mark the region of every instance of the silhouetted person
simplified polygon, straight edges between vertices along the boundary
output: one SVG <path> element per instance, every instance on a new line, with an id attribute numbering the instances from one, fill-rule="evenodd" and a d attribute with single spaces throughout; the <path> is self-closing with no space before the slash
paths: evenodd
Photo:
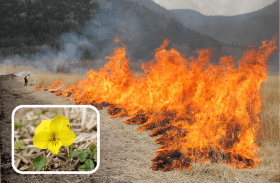
<path id="1" fill-rule="evenodd" d="M 25 76 L 24 79 L 25 81 L 24 86 L 27 86 L 28 84 L 28 78 L 30 75 L 29 74 Z"/>

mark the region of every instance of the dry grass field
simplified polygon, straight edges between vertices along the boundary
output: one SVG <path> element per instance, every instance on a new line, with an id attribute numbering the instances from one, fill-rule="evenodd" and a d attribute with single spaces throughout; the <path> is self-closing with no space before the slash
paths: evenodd
<path id="1" fill-rule="evenodd" d="M 260 93 L 261 94 L 262 106 L 260 116 L 260 118 L 263 123 L 263 140 L 266 141 L 270 141 L 279 142 L 280 140 L 280 125 L 279 106 L 280 102 L 279 89 L 279 76 L 277 75 L 269 75 L 267 81 L 263 83 L 262 82 Z"/>
<path id="2" fill-rule="evenodd" d="M 44 89 L 49 86 L 53 84 L 55 80 L 61 80 L 64 82 L 58 87 L 65 87 L 71 84 L 75 84 L 77 82 L 86 78 L 86 75 L 75 74 L 63 73 L 54 73 L 44 72 L 42 73 L 35 73 L 30 76 L 30 80 L 31 84 L 34 84 L 35 88 L 42 85 L 42 89 Z"/>
<path id="3" fill-rule="evenodd" d="M 29 67 L 27 66 L 22 66 L 7 64 L 0 64 L 0 74 L 3 75 L 13 74 L 20 73 L 24 74 L 25 72 L 28 73 L 28 72 L 31 73 L 38 71 L 39 70 L 35 68 L 30 66 Z"/>
<path id="4" fill-rule="evenodd" d="M 260 91 L 261 98 L 262 102 L 261 111 L 259 115 L 261 120 L 263 124 L 262 135 L 259 140 L 260 148 L 259 153 L 259 157 L 263 157 L 257 168 L 251 169 L 231 169 L 228 165 L 224 164 L 213 164 L 209 163 L 203 164 L 196 164 L 196 163 L 191 166 L 191 171 L 184 171 L 184 174 L 190 175 L 194 177 L 204 175 L 218 176 L 219 180 L 223 182 L 232 182 L 232 180 L 237 181 L 250 179 L 250 177 L 264 177 L 273 182 L 280 182 L 280 127 L 279 104 L 280 99 L 279 94 L 279 75 L 269 75 L 266 82 L 262 83 Z M 74 83 L 87 77 L 86 75 L 69 74 L 57 73 L 50 73 L 47 72 L 43 73 L 35 73 L 30 76 L 31 83 L 34 82 L 34 89 L 39 85 L 43 84 L 43 89 L 50 85 L 56 80 L 64 80 L 65 82 L 61 87 Z M 9 72 L 15 73 L 22 71 L 16 69 L 14 70 L 10 69 Z M 137 76 L 141 75 L 141 73 L 136 73 Z M 247 182 L 252 182 L 248 180 Z"/>
<path id="5" fill-rule="evenodd" d="M 29 81 L 29 85 L 33 85 L 36 89 L 38 86 L 42 86 L 42 90 L 54 83 L 55 80 L 62 80 L 63 82 L 60 86 L 60 87 L 64 87 L 84 79 L 85 77 L 86 79 L 86 73 L 83 75 L 79 74 L 65 73 L 53 73 L 45 71 L 40 71 L 40 70 L 33 67 L 21 66 L 16 66 L 4 64 L 0 65 L 0 74 L 6 75 L 11 74 L 15 74 L 21 78 L 23 82 L 24 81 L 23 79 L 25 75 L 30 74 Z"/>
<path id="6" fill-rule="evenodd" d="M 280 182 L 280 124 L 279 105 L 280 101 L 279 90 L 280 85 L 279 84 L 279 75 L 269 75 L 266 82 L 262 83 L 260 92 L 262 103 L 260 118 L 263 124 L 262 133 L 262 137 L 260 140 L 260 150 L 259 154 L 262 156 L 262 160 L 256 170 L 260 169 L 259 171 L 265 175 L 269 177 L 276 182 Z"/>

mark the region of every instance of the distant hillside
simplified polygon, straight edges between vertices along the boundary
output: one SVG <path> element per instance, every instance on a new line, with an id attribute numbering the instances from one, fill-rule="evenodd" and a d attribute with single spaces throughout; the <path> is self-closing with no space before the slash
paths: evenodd
<path id="1" fill-rule="evenodd" d="M 139 4 L 139 5 L 144 7 L 150 10 L 157 12 L 157 13 L 165 15 L 165 16 L 170 18 L 177 19 L 177 15 L 172 12 L 168 10 L 151 0 L 125 0 L 128 1 L 133 2 Z"/>
<path id="2" fill-rule="evenodd" d="M 214 49 L 213 52 L 212 62 L 218 63 L 220 56 L 229 55 L 233 55 L 236 62 L 241 58 L 243 53 L 249 44 L 260 44 L 263 39 L 267 39 L 269 40 L 276 34 L 278 34 L 279 28 L 279 21 L 278 17 L 279 13 L 278 6 L 279 8 L 278 1 L 258 11 L 236 16 L 206 16 L 194 10 L 168 10 L 162 7 L 151 0 L 126 0 L 134 2 L 148 9 L 156 12 L 168 18 L 172 18 L 180 22 L 186 27 L 191 29 L 204 35 L 209 36 L 225 44 L 221 44 L 223 49 Z M 279 56 L 276 52 L 267 63 L 270 65 L 270 72 L 276 73 L 279 72 Z M 186 46 L 184 45 L 171 45 L 181 52 L 184 53 Z M 191 54 L 193 53 L 187 52 Z"/>
<path id="3" fill-rule="evenodd" d="M 81 53 L 75 55 L 81 58 L 96 59 L 101 58 L 110 52 L 106 50 L 112 50 L 112 42 L 118 36 L 128 47 L 128 54 L 134 59 L 141 59 L 145 60 L 150 59 L 155 49 L 161 45 L 166 38 L 170 41 L 170 46 L 174 47 L 186 55 L 191 51 L 210 46 L 219 50 L 222 46 L 221 43 L 210 37 L 203 35 L 183 26 L 180 22 L 169 17 L 164 14 L 167 10 L 150 1 L 150 8 L 155 4 L 155 9 L 147 8 L 139 3 L 122 0 L 71 0 L 67 1 L 63 0 L 58 1 L 54 0 L 45 1 L 39 0 L 3 0 L 2 5 L 6 8 L 0 11 L 1 16 L 0 21 L 2 28 L 0 31 L 0 50 L 3 56 L 11 54 L 18 54 L 23 55 L 28 52 L 27 48 L 34 53 L 33 47 L 39 47 L 43 45 L 51 45 L 53 50 L 64 49 L 66 44 L 71 44 L 75 45 L 75 49 Z M 79 44 L 73 40 L 86 41 L 88 46 Z M 164 13 L 159 13 L 155 11 L 161 11 Z"/>
<path id="4" fill-rule="evenodd" d="M 107 7 L 106 11 L 101 9 L 102 12 L 98 15 L 100 19 L 94 19 L 95 22 L 99 22 L 100 24 L 99 28 L 110 28 L 110 34 L 106 35 L 106 39 L 109 43 L 116 36 L 120 37 L 123 42 L 128 46 L 128 52 L 134 60 L 141 59 L 145 60 L 150 59 L 153 54 L 155 49 L 159 47 L 163 42 L 165 38 L 170 41 L 170 46 L 175 47 L 184 54 L 186 54 L 193 50 L 204 48 L 210 46 L 221 50 L 222 44 L 212 38 L 200 34 L 184 26 L 176 20 L 169 18 L 162 14 L 156 12 L 138 4 L 133 2 L 122 0 L 107 0 L 107 3 L 102 3 L 100 7 Z M 103 39 L 101 44 L 106 45 L 107 43 Z M 93 28 L 90 24 L 89 27 Z"/>
<path id="5" fill-rule="evenodd" d="M 55 49 L 59 49 L 59 44 L 55 41 L 64 33 L 72 31 L 78 32 L 78 28 L 77 25 L 83 25 L 98 12 L 98 3 L 91 2 L 91 0 L 50 0 L 46 1 L 42 0 L 1 0 L 0 17 L 0 23 L 1 27 L 0 32 L 0 56 L 6 57 L 5 56 L 18 54 L 20 55 L 30 54 L 39 51 L 34 48 L 46 44 Z"/>
<path id="6" fill-rule="evenodd" d="M 184 24 L 187 27 L 204 35 L 210 36 L 217 40 L 221 42 L 228 43 L 248 44 L 253 43 L 260 43 L 264 39 L 271 39 L 274 35 L 278 34 L 279 28 L 279 1 L 276 2 L 257 11 L 245 14 L 234 16 L 206 16 L 199 13 L 193 10 L 180 9 L 174 10 L 169 10 L 173 13 L 177 15 L 178 20 Z"/>

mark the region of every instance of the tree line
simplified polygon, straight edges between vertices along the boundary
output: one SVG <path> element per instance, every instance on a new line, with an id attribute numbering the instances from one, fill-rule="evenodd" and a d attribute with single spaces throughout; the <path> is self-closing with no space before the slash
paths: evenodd
<path id="1" fill-rule="evenodd" d="M 38 46 L 43 44 L 47 44 L 54 48 L 58 48 L 60 44 L 55 41 L 62 33 L 73 31 L 79 33 L 78 26 L 82 26 L 93 16 L 99 11 L 99 3 L 91 3 L 91 0 L 50 0 L 46 1 L 42 0 L 1 0 L 0 17 L 0 23 L 1 27 L 0 32 L 0 48 L 3 56 L 6 56 L 12 53 L 22 55 L 29 52 L 29 47 Z"/>

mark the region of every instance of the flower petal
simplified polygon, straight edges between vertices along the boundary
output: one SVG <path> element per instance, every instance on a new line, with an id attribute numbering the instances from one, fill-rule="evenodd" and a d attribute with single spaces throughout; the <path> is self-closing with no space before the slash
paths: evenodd
<path id="1" fill-rule="evenodd" d="M 52 141 L 52 137 L 50 133 L 42 131 L 40 131 L 36 133 L 36 129 L 35 132 L 35 134 L 33 138 L 33 145 L 38 148 L 43 149 L 48 149 L 48 145 L 50 141 L 51 139 Z"/>
<path id="2" fill-rule="evenodd" d="M 64 116 L 62 115 L 60 115 L 56 117 L 51 120 L 50 126 L 50 130 L 54 132 L 56 133 L 54 134 L 58 134 L 65 131 L 70 130 L 70 123 L 68 119 Z"/>
<path id="3" fill-rule="evenodd" d="M 76 139 L 76 137 L 75 133 L 71 130 L 67 130 L 63 132 L 57 134 L 56 137 L 58 140 L 62 142 L 62 146 L 68 146 L 72 144 Z"/>
<path id="4" fill-rule="evenodd" d="M 37 126 L 35 130 L 35 134 L 41 131 L 48 131 L 49 129 L 49 125 L 50 127 L 51 120 L 42 120 L 42 122 Z"/>
<path id="5" fill-rule="evenodd" d="M 58 154 L 58 152 L 61 146 L 62 146 L 62 142 L 58 140 L 54 141 L 50 141 L 48 145 L 48 149 L 54 154 Z"/>

